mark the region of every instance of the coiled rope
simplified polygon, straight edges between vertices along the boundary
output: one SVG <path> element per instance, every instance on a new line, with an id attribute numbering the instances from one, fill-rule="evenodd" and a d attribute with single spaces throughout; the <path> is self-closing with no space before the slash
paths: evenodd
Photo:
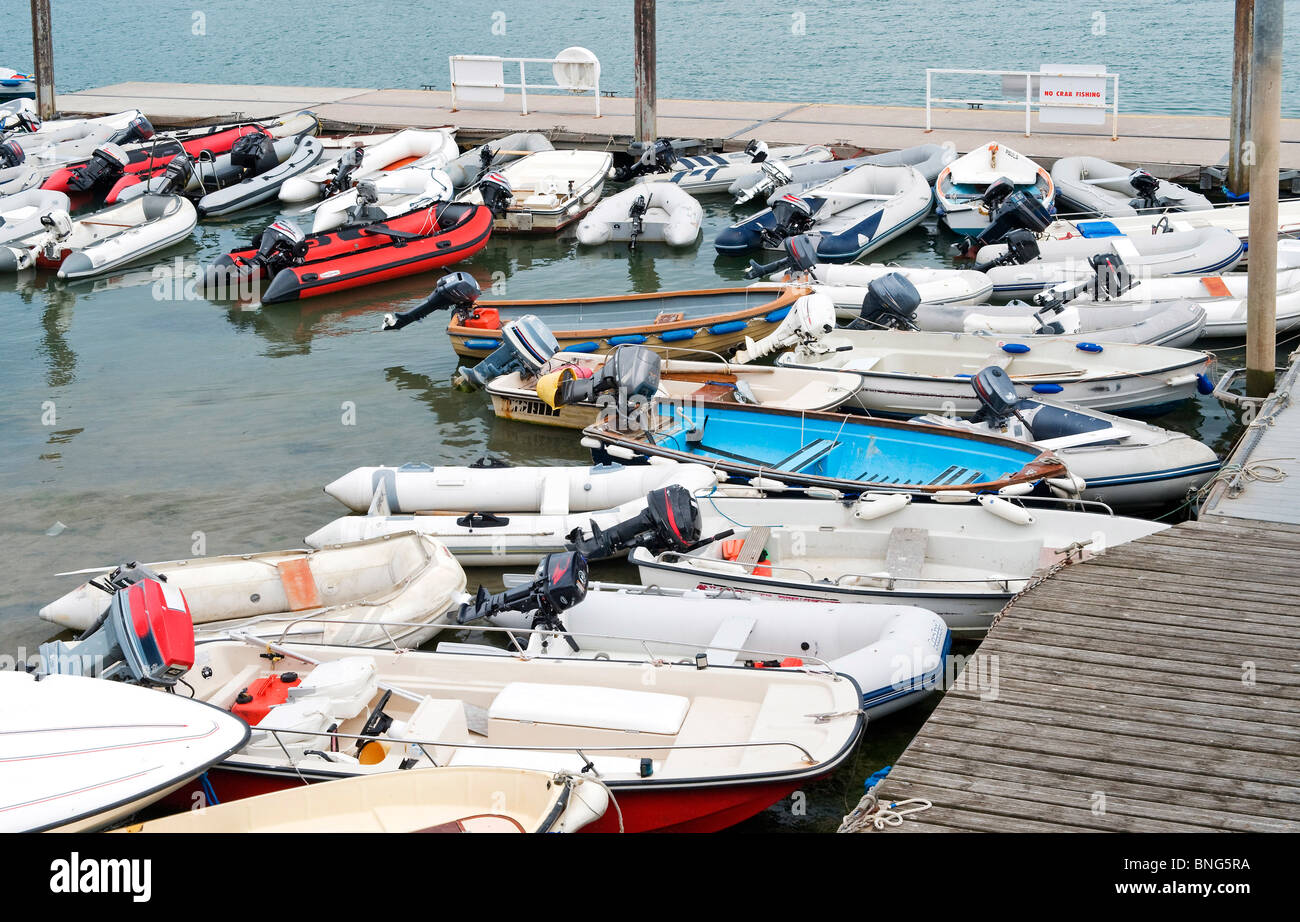
<path id="1" fill-rule="evenodd" d="M 866 792 L 857 805 L 843 820 L 836 833 L 858 833 L 902 826 L 906 816 L 933 808 L 933 802 L 923 798 L 911 798 L 882 805 L 874 790 L 891 770 L 889 765 L 869 777 L 865 784 Z M 903 810 L 897 808 L 914 804 L 911 809 Z"/>

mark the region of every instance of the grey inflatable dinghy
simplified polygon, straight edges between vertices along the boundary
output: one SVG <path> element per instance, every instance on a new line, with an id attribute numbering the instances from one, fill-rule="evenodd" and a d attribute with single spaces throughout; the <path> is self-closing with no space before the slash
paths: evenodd
<path id="1" fill-rule="evenodd" d="M 1096 157 L 1076 156 L 1058 159 L 1050 171 L 1056 187 L 1059 213 L 1074 212 L 1093 213 L 1107 218 L 1154 212 L 1210 210 L 1213 206 L 1206 197 L 1185 187 L 1157 178 L 1145 170 L 1133 170 Z"/>

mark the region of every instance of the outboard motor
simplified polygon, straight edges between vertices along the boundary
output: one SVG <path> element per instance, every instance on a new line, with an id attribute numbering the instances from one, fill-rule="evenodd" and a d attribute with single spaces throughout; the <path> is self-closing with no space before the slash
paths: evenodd
<path id="1" fill-rule="evenodd" d="M 509 611 L 518 612 L 534 612 L 531 628 L 566 631 L 560 617 L 561 613 L 582 601 L 587 594 L 589 570 L 587 560 L 575 550 L 549 554 L 541 560 L 530 583 L 490 595 L 481 585 L 473 602 L 461 604 L 456 620 L 461 624 Z M 575 653 L 580 649 L 576 641 L 566 633 L 565 639 Z"/>
<path id="2" fill-rule="evenodd" d="M 379 198 L 379 193 L 374 180 L 370 179 L 359 180 L 355 187 L 356 203 L 348 209 L 345 224 L 351 226 L 368 224 L 383 220 L 388 216 L 382 209 L 375 207 Z"/>
<path id="3" fill-rule="evenodd" d="M 153 138 L 156 132 L 150 121 L 145 116 L 141 115 L 132 119 L 126 127 L 113 136 L 112 143 L 123 144 L 145 142 Z"/>
<path id="4" fill-rule="evenodd" d="M 628 416 L 628 410 L 647 404 L 656 397 L 661 382 L 661 360 L 658 354 L 643 345 L 623 344 L 613 350 L 604 363 L 599 374 L 593 377 L 582 377 L 569 365 L 538 379 L 536 390 L 539 398 L 553 409 L 572 404 L 596 401 L 599 395 L 612 395 L 621 421 Z"/>
<path id="5" fill-rule="evenodd" d="M 361 165 L 365 155 L 364 147 L 355 147 L 344 154 L 340 159 L 329 182 L 325 186 L 324 193 L 326 197 L 344 191 L 350 187 L 352 176 Z"/>
<path id="6" fill-rule="evenodd" d="M 768 159 L 768 147 L 766 142 L 756 139 L 750 141 L 744 149 L 744 153 L 750 156 L 752 163 L 762 163 Z"/>
<path id="7" fill-rule="evenodd" d="M 915 330 L 916 313 L 921 301 L 920 295 L 911 281 L 900 273 L 891 273 L 870 281 L 859 316 L 848 325 L 849 329 L 867 330 L 878 329 Z"/>
<path id="8" fill-rule="evenodd" d="M 559 344 L 551 330 L 535 315 L 529 314 L 504 324 L 501 331 L 503 344 L 473 367 L 465 370 L 458 377 L 456 382 L 479 390 L 496 377 L 518 371 L 525 371 L 535 376 L 546 363 L 559 349 Z"/>
<path id="9" fill-rule="evenodd" d="M 1044 232 L 1050 226 L 1052 218 L 1048 210 L 1040 201 L 1023 191 L 1015 191 L 1008 196 L 992 215 L 990 223 L 979 235 L 968 242 L 954 244 L 954 250 L 960 255 L 971 258 L 985 245 L 1002 242 L 1013 229 L 1026 229 L 1036 234 Z"/>
<path id="10" fill-rule="evenodd" d="M 91 157 L 85 164 L 73 171 L 68 180 L 69 189 L 79 192 L 89 192 L 101 189 L 106 192 L 124 173 L 130 161 L 125 151 L 118 144 L 106 143 L 95 149 Z"/>
<path id="11" fill-rule="evenodd" d="M 1019 412 L 1018 407 L 1021 401 L 1009 376 L 1001 367 L 995 365 L 984 368 L 970 381 L 981 406 L 973 418 L 977 421 L 987 421 L 993 428 L 1002 428 L 1010 418 L 1014 416 L 1024 421 Z M 1029 432 L 1028 423 L 1024 424 Z"/>
<path id="12" fill-rule="evenodd" d="M 1023 228 L 1017 228 L 1008 232 L 1002 242 L 1006 248 L 1005 252 L 995 260 L 978 268 L 986 269 L 996 266 L 1023 265 L 1039 258 L 1041 254 L 1037 241 L 1037 236 L 1032 232 Z"/>
<path id="13" fill-rule="evenodd" d="M 760 229 L 764 245 L 774 246 L 779 245 L 784 239 L 806 233 L 813 225 L 812 209 L 806 200 L 792 194 L 782 196 L 773 203 L 771 210 L 774 221 L 774 227 Z"/>
<path id="14" fill-rule="evenodd" d="M 188 154 L 181 153 L 172 158 L 168 163 L 162 175 L 156 184 L 151 184 L 151 191 L 161 194 L 179 194 L 184 192 L 188 186 L 194 171 L 194 162 Z"/>
<path id="15" fill-rule="evenodd" d="M 239 137 L 230 148 L 230 156 L 231 164 L 242 171 L 245 176 L 260 174 L 279 164 L 274 148 L 274 142 L 267 134 L 253 133 Z"/>
<path id="16" fill-rule="evenodd" d="M 629 249 L 635 250 L 637 237 L 642 233 L 644 217 L 648 209 L 647 197 L 643 194 L 636 197 L 629 209 L 628 218 L 631 225 L 629 244 Z"/>
<path id="17" fill-rule="evenodd" d="M 501 173 L 493 171 L 487 174 L 479 183 L 479 191 L 484 205 L 491 211 L 493 215 L 498 217 L 506 213 L 513 201 L 513 192 L 507 179 Z"/>
<path id="18" fill-rule="evenodd" d="M 1111 253 L 1100 253 L 1089 258 L 1089 264 L 1093 270 L 1092 291 L 1094 300 L 1108 300 L 1121 294 L 1134 286 L 1135 282 L 1131 273 L 1118 255 Z"/>
<path id="19" fill-rule="evenodd" d="M 111 596 L 107 609 L 94 626 L 74 642 L 54 641 L 40 645 L 41 667 L 45 674 L 91 675 L 145 686 L 172 687 L 194 664 L 194 634 L 192 617 L 183 593 L 165 578 L 132 561 L 89 583 Z"/>
<path id="20" fill-rule="evenodd" d="M 608 558 L 637 547 L 643 547 L 656 554 L 665 551 L 686 552 L 699 544 L 701 523 L 699 506 L 688 489 L 677 483 L 648 493 L 646 509 L 637 515 L 603 530 L 592 519 L 589 536 L 579 527 L 566 536 L 567 546 L 589 560 Z"/>
<path id="21" fill-rule="evenodd" d="M 1132 172 L 1128 178 L 1130 184 L 1137 193 L 1137 197 L 1130 201 L 1130 205 L 1139 211 L 1164 208 L 1170 204 L 1167 200 L 1161 199 L 1158 194 L 1159 186 L 1159 180 L 1149 172 L 1138 168 Z"/>
<path id="22" fill-rule="evenodd" d="M 642 142 L 635 142 L 630 145 L 627 152 L 632 161 L 616 170 L 613 177 L 615 181 L 625 182 L 643 175 L 669 172 L 678 158 L 676 150 L 671 140 L 660 138 L 647 145 Z"/>
<path id="23" fill-rule="evenodd" d="M 817 264 L 818 256 L 815 245 L 810 237 L 803 234 L 785 238 L 782 244 L 785 256 L 769 264 L 760 264 L 752 259 L 743 276 L 748 279 L 756 279 L 788 267 L 792 276 L 808 272 Z"/>
<path id="24" fill-rule="evenodd" d="M 16 140 L 9 139 L 0 142 L 0 169 L 12 168 L 21 165 L 26 159 L 25 151 Z"/>
<path id="25" fill-rule="evenodd" d="M 1014 183 L 1004 177 L 996 180 L 987 186 L 980 200 L 985 211 L 991 215 L 998 209 L 1007 197 L 1016 191 Z"/>
<path id="26" fill-rule="evenodd" d="M 33 133 L 41 130 L 42 122 L 38 114 L 32 99 L 23 97 L 0 106 L 0 133 L 11 131 Z"/>
<path id="27" fill-rule="evenodd" d="M 760 163 L 760 177 L 754 184 L 739 191 L 735 197 L 736 204 L 744 204 L 761 195 L 765 198 L 781 187 L 791 182 L 793 177 L 790 168 L 780 160 L 765 160 Z"/>
<path id="28" fill-rule="evenodd" d="M 745 346 L 736 352 L 734 360 L 739 363 L 746 363 L 783 349 L 803 343 L 814 343 L 834 330 L 836 326 L 836 311 L 834 302 L 827 294 L 816 292 L 797 299 L 787 315 L 781 322 L 776 331 L 758 341 L 745 337 Z"/>
<path id="29" fill-rule="evenodd" d="M 386 330 L 399 330 L 439 309 L 448 309 L 463 311 L 477 300 L 481 292 L 478 284 L 474 278 L 466 272 L 459 271 L 443 276 L 425 301 L 405 312 L 386 314 L 381 329 Z"/>
<path id="30" fill-rule="evenodd" d="M 257 241 L 258 251 L 252 259 L 263 267 L 267 278 L 273 278 L 279 271 L 292 265 L 300 264 L 305 259 L 307 244 L 303 232 L 299 226 L 287 220 L 277 220 L 262 232 Z"/>

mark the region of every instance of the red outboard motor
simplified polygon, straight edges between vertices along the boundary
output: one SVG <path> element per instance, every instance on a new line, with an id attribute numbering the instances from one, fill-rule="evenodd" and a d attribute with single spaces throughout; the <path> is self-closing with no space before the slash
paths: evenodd
<path id="1" fill-rule="evenodd" d="M 701 522 L 698 504 L 688 489 L 677 483 L 648 493 L 646 509 L 642 513 L 602 530 L 593 519 L 590 524 L 591 536 L 586 536 L 581 528 L 575 529 L 565 537 L 570 547 L 589 559 L 607 558 L 636 547 L 645 547 L 655 554 L 664 551 L 684 552 L 696 546 L 701 537 Z"/>
<path id="2" fill-rule="evenodd" d="M 143 685 L 170 687 L 193 666 L 195 655 L 193 619 L 183 592 L 167 582 L 167 578 L 131 562 L 90 583 L 112 595 L 107 610 L 97 623 L 78 640 L 71 642 L 56 641 L 40 645 L 42 669 L 46 674 L 86 675 Z"/>
<path id="3" fill-rule="evenodd" d="M 134 118 L 128 123 L 127 127 L 118 132 L 111 140 L 117 144 L 137 143 L 151 140 L 155 134 L 155 129 L 147 118 L 142 115 Z"/>
<path id="4" fill-rule="evenodd" d="M 257 240 L 258 251 L 253 260 L 262 266 L 265 277 L 272 278 L 284 268 L 301 263 L 305 257 L 307 249 L 307 243 L 300 227 L 291 221 L 277 220 L 265 229 Z"/>
<path id="5" fill-rule="evenodd" d="M 26 155 L 22 147 L 17 141 L 11 139 L 0 142 L 0 168 L 12 168 L 20 165 L 26 160 Z"/>
<path id="6" fill-rule="evenodd" d="M 513 192 L 507 179 L 501 173 L 493 171 L 484 176 L 479 185 L 479 191 L 484 205 L 497 217 L 503 215 L 509 208 L 513 201 Z"/>
<path id="7" fill-rule="evenodd" d="M 91 158 L 83 165 L 72 172 L 67 181 L 68 188 L 74 192 L 87 193 L 101 192 L 106 194 L 124 174 L 130 160 L 125 151 L 116 144 L 106 143 L 94 150 Z"/>

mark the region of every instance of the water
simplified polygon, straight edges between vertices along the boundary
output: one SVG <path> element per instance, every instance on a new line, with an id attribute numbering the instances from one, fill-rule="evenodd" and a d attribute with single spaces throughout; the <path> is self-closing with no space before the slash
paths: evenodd
<path id="1" fill-rule="evenodd" d="M 1010 5 L 996 0 L 892 0 L 888 2 L 805 0 L 795 3 L 756 3 L 739 0 L 662 0 L 657 5 L 658 91 L 662 97 L 923 105 L 925 67 L 1037 70 L 1040 64 L 1101 63 L 1120 75 L 1121 111 L 1214 115 L 1229 114 L 1234 6 L 1226 0 L 1134 0 L 1085 4 L 1024 0 Z M 447 4 L 405 0 L 330 8 L 300 0 L 230 0 L 202 5 L 189 0 L 138 0 L 128 6 L 107 6 L 93 0 L 61 0 L 54 13 L 56 85 L 65 92 L 131 80 L 362 87 L 449 87 L 447 56 L 460 53 L 548 58 L 570 44 L 589 47 L 602 62 L 602 88 L 632 95 L 632 4 L 552 0 L 493 0 Z M 33 60 L 26 11 L 15 1 L 0 36 L 0 61 L 21 70 Z M 1283 115 L 1300 116 L 1295 54 L 1283 61 Z M 936 95 L 955 95 L 982 84 L 950 75 L 935 85 Z M 1300 43 L 1300 11 L 1293 5 L 1285 19 L 1284 46 L 1293 49 Z M 985 80 L 986 92 L 998 93 L 997 83 Z"/>
<path id="2" fill-rule="evenodd" d="M 419 276 L 289 305 L 249 311 L 172 292 L 147 265 L 95 283 L 64 283 L 46 274 L 0 279 L 0 474 L 0 543 L 8 569 L 0 590 L 0 655 L 23 657 L 55 632 L 34 612 L 80 581 L 55 572 L 131 559 L 152 560 L 291 547 L 342 509 L 320 491 L 323 484 L 358 465 L 415 461 L 458 465 L 490 452 L 518 463 L 580 463 L 587 458 L 573 433 L 495 419 L 484 395 L 458 392 L 449 384 L 455 361 L 438 317 L 398 334 L 377 332 L 383 313 L 412 306 L 426 295 L 436 276 Z M 911 32 L 919 17 L 953 14 L 960 5 L 804 3 L 808 35 L 789 36 L 790 8 L 755 12 L 749 3 L 659 3 L 660 90 L 662 95 L 916 104 L 923 66 L 1031 66 L 1042 60 L 1104 61 L 1124 75 L 1125 111 L 1226 112 L 1232 25 L 1224 3 L 1181 3 L 1176 19 L 1159 3 L 1109 4 L 1107 35 L 1090 36 L 1088 11 L 1045 16 L 1049 3 L 1021 3 L 1015 30 L 986 3 L 960 4 L 961 39 L 949 28 Z M 145 0 L 113 19 L 98 4 L 65 0 L 56 10 L 58 82 L 66 90 L 130 80 L 415 86 L 430 79 L 445 86 L 445 55 L 456 51 L 543 55 L 575 42 L 593 48 L 604 61 L 605 85 L 625 93 L 629 86 L 630 4 L 594 12 L 577 3 L 497 3 L 433 8 L 413 3 L 387 3 L 388 19 L 367 18 L 369 34 L 338 34 L 338 16 L 321 16 L 316 5 L 227 2 L 207 13 L 207 36 L 190 35 L 192 4 Z M 711 239 L 739 215 L 723 197 L 709 198 L 701 246 L 681 252 L 647 243 L 631 256 L 622 245 L 581 251 L 570 233 L 554 238 L 496 238 L 466 266 L 484 285 L 509 298 L 596 295 L 741 285 L 744 260 L 715 256 Z M 857 802 L 864 777 L 898 756 L 933 704 L 888 717 L 873 728 L 849 765 L 806 792 L 806 814 L 786 802 L 743 826 L 744 830 L 830 829 Z M 228 219 L 203 222 L 190 241 L 163 253 L 156 264 L 204 262 L 248 241 L 276 215 L 270 206 Z M 1240 429 L 1220 405 L 1202 397 L 1157 422 L 1196 435 L 1224 453 Z M 931 220 L 870 259 L 946 266 L 948 236 Z M 0 34 L 0 61 L 19 64 L 31 58 L 24 21 Z M 816 80 L 790 80 L 807 62 L 810 43 L 817 56 Z M 627 567 L 600 567 L 597 579 L 633 579 Z M 507 13 L 507 36 L 491 34 L 491 11 Z M 1242 348 L 1220 353 L 1227 365 L 1242 364 Z M 1031 41 L 1025 23 L 1048 20 Z M 500 574 L 471 572 L 496 587 Z M 726 30 L 701 28 L 701 22 L 726 22 Z M 891 62 L 887 73 L 863 60 Z M 573 23 L 563 35 L 550 23 Z"/>

